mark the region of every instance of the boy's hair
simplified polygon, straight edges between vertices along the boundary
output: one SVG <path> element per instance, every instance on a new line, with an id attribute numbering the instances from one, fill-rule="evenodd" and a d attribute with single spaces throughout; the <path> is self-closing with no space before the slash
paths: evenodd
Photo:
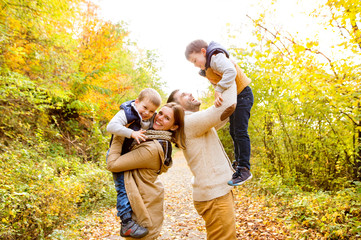
<path id="1" fill-rule="evenodd" d="M 188 61 L 189 59 L 189 55 L 195 52 L 196 53 L 202 52 L 201 51 L 202 48 L 207 49 L 208 45 L 208 43 L 201 39 L 197 39 L 199 40 L 195 40 L 188 44 L 185 51 L 185 56 Z"/>
<path id="2" fill-rule="evenodd" d="M 156 106 L 160 106 L 162 100 L 160 94 L 154 89 L 150 88 L 146 88 L 141 91 L 138 97 L 139 102 L 140 101 L 147 100 L 149 101 Z"/>

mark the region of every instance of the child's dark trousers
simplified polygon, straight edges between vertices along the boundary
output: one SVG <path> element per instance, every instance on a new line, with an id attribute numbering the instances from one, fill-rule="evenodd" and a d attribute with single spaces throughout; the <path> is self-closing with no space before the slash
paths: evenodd
<path id="1" fill-rule="evenodd" d="M 253 95 L 252 90 L 248 85 L 237 97 L 237 104 L 236 109 L 230 117 L 230 134 L 233 140 L 235 152 L 235 159 L 237 163 L 237 168 L 244 167 L 250 170 L 250 156 L 251 150 L 250 139 L 248 133 L 248 126 L 250 115 L 251 109 L 253 105 L 254 99 Z"/>

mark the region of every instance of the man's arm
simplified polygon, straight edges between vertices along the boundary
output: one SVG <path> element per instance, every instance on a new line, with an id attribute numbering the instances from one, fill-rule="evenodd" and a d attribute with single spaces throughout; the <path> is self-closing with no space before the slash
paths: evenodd
<path id="1" fill-rule="evenodd" d="M 223 121 L 219 124 L 218 124 L 215 126 L 214 126 L 217 131 L 222 128 L 227 124 L 228 121 L 229 123 L 229 118 L 227 118 L 227 119 Z"/>
<path id="2" fill-rule="evenodd" d="M 205 110 L 199 111 L 186 116 L 185 121 L 185 126 L 187 134 L 191 134 L 197 136 L 199 136 L 205 133 L 225 120 L 234 112 L 236 106 L 237 98 L 237 91 L 235 81 L 229 88 L 223 92 L 223 104 L 219 107 L 212 106 Z"/>

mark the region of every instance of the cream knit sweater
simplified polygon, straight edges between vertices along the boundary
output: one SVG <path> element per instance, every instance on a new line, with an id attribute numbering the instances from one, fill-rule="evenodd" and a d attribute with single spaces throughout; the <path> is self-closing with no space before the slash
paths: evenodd
<path id="1" fill-rule="evenodd" d="M 236 104 L 236 94 L 237 90 L 235 82 L 231 87 L 226 90 L 222 93 L 223 99 L 222 106 L 217 108 L 214 106 L 208 108 L 208 109 L 196 112 L 186 112 L 185 120 L 186 150 L 183 151 L 191 171 L 194 175 L 193 192 L 193 201 L 208 201 L 227 194 L 232 188 L 227 183 L 231 178 L 234 171 L 221 143 L 215 128 L 223 123 L 221 117 L 225 110 L 235 104 Z"/>

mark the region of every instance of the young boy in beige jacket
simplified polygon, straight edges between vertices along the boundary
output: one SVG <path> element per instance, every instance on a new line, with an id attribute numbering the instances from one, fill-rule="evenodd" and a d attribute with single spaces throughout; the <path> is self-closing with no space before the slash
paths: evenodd
<path id="1" fill-rule="evenodd" d="M 236 171 L 232 176 L 232 179 L 227 183 L 232 186 L 238 186 L 242 184 L 253 177 L 250 171 L 250 156 L 251 150 L 250 139 L 248 133 L 248 124 L 253 103 L 253 94 L 249 85 L 251 81 L 244 73 L 240 67 L 231 60 L 228 51 L 221 45 L 213 41 L 209 44 L 203 40 L 195 40 L 186 47 L 185 55 L 187 59 L 197 67 L 200 68 L 200 75 L 205 77 L 215 86 L 215 106 L 218 107 L 222 104 L 222 95 L 224 91 L 230 87 L 232 83 L 236 82 L 237 88 L 237 104 L 236 109 L 230 117 L 230 124 L 229 128 L 230 134 L 233 140 L 235 157 L 234 167 Z"/>

